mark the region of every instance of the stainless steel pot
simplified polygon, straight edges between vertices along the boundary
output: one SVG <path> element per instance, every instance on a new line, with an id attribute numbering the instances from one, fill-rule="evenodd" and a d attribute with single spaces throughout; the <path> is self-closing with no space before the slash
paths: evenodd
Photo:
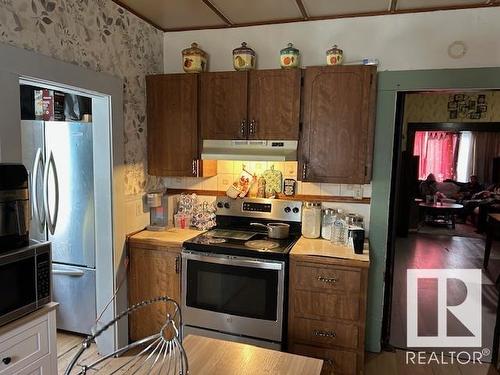
<path id="1" fill-rule="evenodd" d="M 268 236 L 269 238 L 278 239 L 283 239 L 288 238 L 290 225 L 285 223 L 268 223 L 267 225 L 260 223 L 250 223 L 250 225 L 254 226 L 258 226 L 266 228 L 268 231 Z"/>

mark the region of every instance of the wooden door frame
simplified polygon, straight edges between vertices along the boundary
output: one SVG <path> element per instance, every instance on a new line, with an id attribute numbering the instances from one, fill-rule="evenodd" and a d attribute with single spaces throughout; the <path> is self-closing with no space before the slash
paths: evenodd
<path id="1" fill-rule="evenodd" d="M 385 278 L 387 267 L 392 265 L 392 257 L 394 253 L 391 242 L 394 225 L 390 226 L 389 218 L 391 214 L 391 200 L 395 199 L 392 187 L 393 172 L 392 168 L 394 155 L 393 151 L 396 126 L 396 108 L 398 94 L 407 92 L 452 90 L 461 91 L 475 91 L 500 89 L 500 68 L 469 68 L 465 69 L 453 69 L 398 71 L 381 72 L 378 76 L 377 107 L 373 172 L 369 239 L 371 248 L 370 255 L 371 261 L 369 281 L 366 341 L 366 350 L 378 352 L 386 341 L 388 331 L 382 332 L 382 323 L 388 320 L 386 305 L 391 302 L 392 290 L 392 278 Z M 384 328 L 391 325 L 384 323 Z"/>

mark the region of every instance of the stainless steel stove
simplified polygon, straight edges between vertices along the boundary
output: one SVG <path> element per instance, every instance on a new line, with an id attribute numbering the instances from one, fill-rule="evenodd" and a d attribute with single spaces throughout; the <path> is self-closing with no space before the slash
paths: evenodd
<path id="1" fill-rule="evenodd" d="M 186 335 L 190 332 L 211 337 L 217 337 L 281 350 L 285 338 L 288 272 L 288 254 L 300 235 L 302 202 L 283 200 L 257 199 L 232 199 L 225 197 L 219 197 L 216 202 L 217 206 L 216 228 L 185 242 L 182 254 L 182 307 Z M 255 230 L 250 222 L 259 222 L 264 224 L 272 222 L 283 222 L 290 225 L 290 236 L 285 239 L 270 239 L 265 228 Z"/>

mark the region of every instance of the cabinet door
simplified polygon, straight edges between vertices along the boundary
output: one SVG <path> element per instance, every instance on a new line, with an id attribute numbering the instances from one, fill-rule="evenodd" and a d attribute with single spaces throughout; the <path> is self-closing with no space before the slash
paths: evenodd
<path id="1" fill-rule="evenodd" d="M 214 72 L 200 74 L 200 122 L 202 137 L 204 139 L 230 140 L 231 139 L 244 139 L 247 135 L 246 121 L 247 117 L 247 72 Z"/>
<path id="2" fill-rule="evenodd" d="M 156 75 L 147 77 L 147 106 L 148 170 L 149 174 L 157 176 L 191 176 L 196 175 L 195 164 L 198 148 L 197 98 L 198 92 L 198 78 L 196 74 L 172 74 L 170 75 Z"/>
<path id="3" fill-rule="evenodd" d="M 374 119 L 376 66 L 340 66 L 338 67 L 313 67 L 305 69 L 304 98 L 304 119 L 299 166 L 299 174 L 303 181 L 340 183 L 369 183 L 371 176 Z"/>
<path id="4" fill-rule="evenodd" d="M 249 72 L 249 96 L 248 139 L 254 139 L 297 140 L 299 135 L 300 99 L 301 72 L 299 69 L 287 70 L 279 69 L 281 70 L 255 70 Z"/>
<path id="5" fill-rule="evenodd" d="M 180 248 L 178 253 L 165 250 L 157 250 L 137 248 L 130 248 L 130 266 L 128 279 L 129 295 L 129 305 L 135 304 L 143 301 L 162 296 L 168 296 L 180 303 Z M 129 318 L 129 335 L 131 340 L 135 341 L 153 334 L 158 333 L 165 322 L 167 311 L 167 305 L 164 303 L 156 303 L 143 308 L 131 314 Z M 168 312 L 172 313 L 174 311 L 170 310 Z"/>

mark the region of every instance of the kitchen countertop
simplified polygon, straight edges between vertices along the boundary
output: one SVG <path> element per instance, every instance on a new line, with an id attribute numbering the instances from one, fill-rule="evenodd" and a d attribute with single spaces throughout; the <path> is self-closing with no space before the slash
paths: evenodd
<path id="1" fill-rule="evenodd" d="M 352 260 L 365 262 L 369 262 L 369 246 L 368 241 L 365 241 L 365 246 L 363 254 L 355 254 L 353 249 L 349 248 L 350 247 L 336 245 L 325 239 L 309 239 L 302 236 L 301 237 L 292 248 L 290 255 L 300 255 L 317 256 Z"/>
<path id="2" fill-rule="evenodd" d="M 135 234 L 129 238 L 129 243 L 134 244 L 164 247 L 181 247 L 183 242 L 204 232 L 193 229 L 181 229 L 172 227 L 162 231 L 153 231 L 145 230 Z"/>
<path id="3" fill-rule="evenodd" d="M 12 330 L 20 326 L 38 318 L 57 308 L 59 305 L 59 303 L 53 302 L 49 302 L 40 308 L 24 316 L 6 324 L 0 327 L 0 336 L 7 332 Z"/>
<path id="4" fill-rule="evenodd" d="M 319 359 L 312 358 L 266 349 L 245 344 L 197 336 L 195 335 L 188 335 L 183 342 L 189 361 L 189 372 L 193 374 L 216 375 L 214 374 L 237 375 L 269 374 L 296 375 L 320 375 L 323 361 Z"/>

